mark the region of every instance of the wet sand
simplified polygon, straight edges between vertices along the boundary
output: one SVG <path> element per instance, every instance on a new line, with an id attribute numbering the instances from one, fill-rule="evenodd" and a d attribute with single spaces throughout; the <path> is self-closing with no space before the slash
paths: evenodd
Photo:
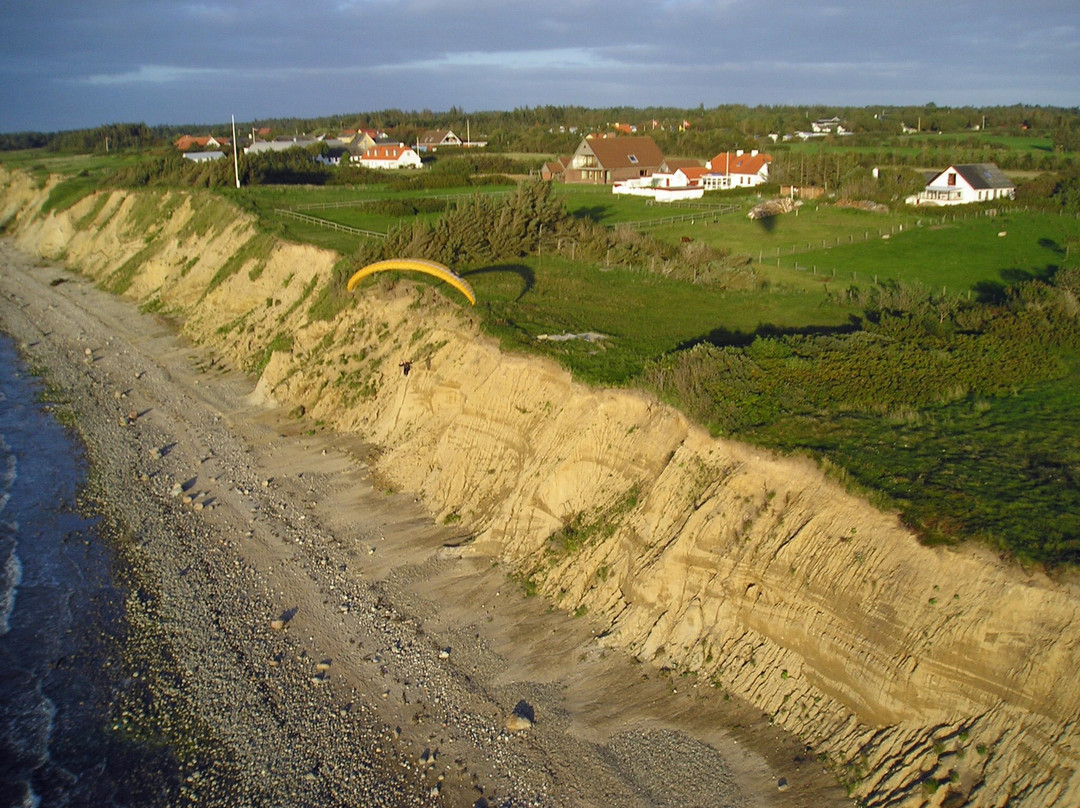
<path id="1" fill-rule="evenodd" d="M 468 538 L 432 521 L 408 493 L 387 491 L 362 462 L 371 450 L 359 437 L 334 434 L 253 400 L 254 382 L 205 349 L 185 343 L 170 323 L 102 292 L 76 276 L 21 256 L 0 242 L 0 328 L 14 336 L 27 360 L 70 395 L 92 467 L 91 493 L 128 567 L 132 660 L 156 660 L 144 674 L 157 697 L 136 723 L 170 722 L 174 736 L 190 740 L 188 798 L 201 805 L 293 805 L 818 806 L 849 804 L 833 779 L 797 740 L 773 727 L 761 713 L 700 681 L 637 662 L 597 640 L 598 627 L 525 595 L 490 558 L 462 557 L 453 547 Z"/>

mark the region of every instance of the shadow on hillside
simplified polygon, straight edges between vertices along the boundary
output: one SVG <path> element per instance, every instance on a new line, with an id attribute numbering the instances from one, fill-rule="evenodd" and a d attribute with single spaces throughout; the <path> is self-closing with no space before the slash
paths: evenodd
<path id="1" fill-rule="evenodd" d="M 603 221 L 609 214 L 608 208 L 603 205 L 593 205 L 595 206 L 585 207 L 575 210 L 572 214 L 573 218 L 580 220 L 587 219 L 598 223 Z"/>
<path id="2" fill-rule="evenodd" d="M 495 265 L 467 271 L 461 273 L 461 277 L 466 278 L 484 274 L 498 273 L 503 274 L 507 273 L 518 275 L 522 281 L 522 288 L 514 302 L 520 301 L 535 285 L 535 275 L 532 269 L 523 265 Z"/>
<path id="3" fill-rule="evenodd" d="M 751 332 L 735 331 L 724 328 L 716 328 L 704 335 L 683 342 L 676 346 L 677 351 L 687 350 L 704 343 L 716 347 L 746 347 L 759 338 L 779 338 L 792 335 L 809 336 L 820 336 L 850 334 L 862 329 L 862 323 L 853 315 L 847 324 L 836 326 L 811 326 L 799 328 L 788 328 L 767 324 L 760 325 Z"/>
<path id="4" fill-rule="evenodd" d="M 1044 283 L 1052 283 L 1059 266 L 1055 264 L 1047 264 L 1044 268 L 1030 270 L 1017 268 L 1008 268 L 1000 271 L 1000 281 L 985 280 L 975 283 L 972 287 L 978 302 L 983 304 L 998 305 L 1004 304 L 1008 298 L 1011 290 L 1031 281 L 1038 281 Z"/>
<path id="5" fill-rule="evenodd" d="M 767 233 L 769 233 L 775 228 L 777 216 L 766 216 L 766 217 L 755 219 L 756 224 Z"/>
<path id="6" fill-rule="evenodd" d="M 1064 255 L 1066 251 L 1064 247 L 1054 240 L 1049 238 L 1043 237 L 1038 240 L 1038 245 L 1059 255 Z"/>

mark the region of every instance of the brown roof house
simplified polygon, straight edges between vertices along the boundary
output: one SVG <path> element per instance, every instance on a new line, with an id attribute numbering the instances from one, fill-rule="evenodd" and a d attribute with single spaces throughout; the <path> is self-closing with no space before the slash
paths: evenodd
<path id="1" fill-rule="evenodd" d="M 541 179 L 546 181 L 561 180 L 564 178 L 564 172 L 571 162 L 573 156 L 567 155 L 558 157 L 552 161 L 545 162 L 541 169 Z"/>
<path id="2" fill-rule="evenodd" d="M 459 146 L 463 145 L 461 139 L 451 130 L 448 129 L 444 130 L 428 130 L 421 135 L 418 141 L 418 152 L 435 151 L 440 147 L 447 146 Z"/>
<path id="3" fill-rule="evenodd" d="M 563 175 L 564 182 L 575 183 L 609 184 L 649 176 L 659 170 L 664 161 L 663 154 L 650 136 L 629 137 L 586 138 L 579 145 Z"/>

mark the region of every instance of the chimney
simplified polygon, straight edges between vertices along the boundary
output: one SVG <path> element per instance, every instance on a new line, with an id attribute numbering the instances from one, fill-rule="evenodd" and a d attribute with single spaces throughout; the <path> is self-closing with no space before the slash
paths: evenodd
<path id="1" fill-rule="evenodd" d="M 736 150 L 736 157 L 740 157 L 744 154 L 743 150 L 739 149 L 740 150 Z"/>
<path id="2" fill-rule="evenodd" d="M 753 149 L 752 151 L 751 149 L 751 157 L 756 157 L 759 153 L 757 149 Z"/>

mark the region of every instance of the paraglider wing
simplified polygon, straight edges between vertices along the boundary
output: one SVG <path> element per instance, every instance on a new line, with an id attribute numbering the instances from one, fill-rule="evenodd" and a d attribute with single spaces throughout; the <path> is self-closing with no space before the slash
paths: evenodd
<path id="1" fill-rule="evenodd" d="M 447 267 L 437 262 L 421 259 L 388 259 L 369 264 L 358 271 L 350 278 L 347 284 L 348 291 L 352 292 L 362 280 L 371 275 L 382 271 L 393 270 L 418 271 L 431 275 L 449 284 L 460 291 L 469 301 L 474 306 L 476 302 L 475 294 L 469 284 Z"/>

